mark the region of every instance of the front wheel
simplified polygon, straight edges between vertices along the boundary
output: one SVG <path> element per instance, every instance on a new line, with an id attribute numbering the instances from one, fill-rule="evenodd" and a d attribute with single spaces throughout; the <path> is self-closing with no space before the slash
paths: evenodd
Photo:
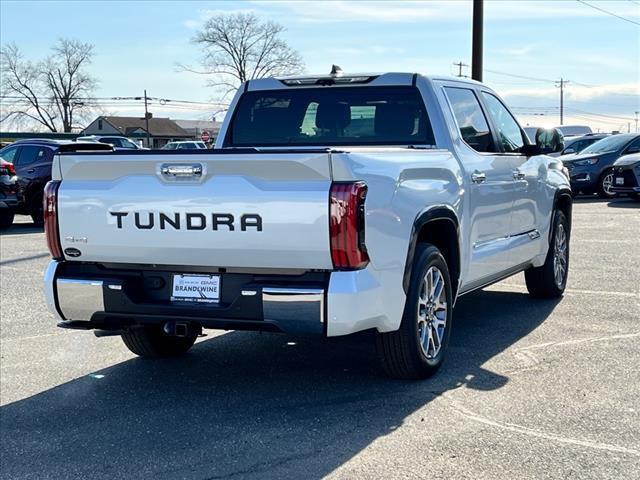
<path id="1" fill-rule="evenodd" d="M 404 379 L 422 379 L 433 375 L 443 363 L 451 332 L 453 299 L 449 271 L 446 262 L 438 248 L 429 244 L 422 244 L 417 247 L 408 294 L 400 327 L 397 331 L 377 334 L 376 344 L 378 355 L 383 369 L 389 377 Z"/>
<path id="2" fill-rule="evenodd" d="M 530 294 L 535 297 L 546 298 L 557 298 L 562 296 L 566 287 L 569 265 L 569 250 L 570 228 L 567 218 L 561 210 L 555 210 L 552 223 L 552 232 L 550 240 L 549 249 L 544 264 L 539 267 L 532 267 L 525 271 L 525 279 L 527 288 Z"/>
<path id="3" fill-rule="evenodd" d="M 129 350 L 138 356 L 152 358 L 158 358 L 173 357 L 185 354 L 193 345 L 197 337 L 197 332 L 191 330 L 188 335 L 184 337 L 166 335 L 161 327 L 143 326 L 122 334 L 122 340 Z"/>
<path id="4" fill-rule="evenodd" d="M 599 181 L 598 188 L 598 195 L 602 198 L 610 199 L 616 197 L 617 193 L 612 190 L 613 189 L 614 175 L 612 170 L 606 170 L 602 175 Z"/>

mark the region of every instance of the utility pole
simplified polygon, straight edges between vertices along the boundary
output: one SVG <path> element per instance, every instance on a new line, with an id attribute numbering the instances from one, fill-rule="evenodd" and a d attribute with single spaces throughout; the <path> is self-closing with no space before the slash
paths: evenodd
<path id="1" fill-rule="evenodd" d="M 453 65 L 458 67 L 458 73 L 457 77 L 466 77 L 466 75 L 463 75 L 462 71 L 463 67 L 469 67 L 469 65 L 464 63 L 461 61 L 457 63 L 454 62 Z"/>
<path id="2" fill-rule="evenodd" d="M 638 120 L 639 120 L 638 116 L 640 113 L 640 111 L 635 111 L 635 133 L 638 133 Z"/>
<path id="3" fill-rule="evenodd" d="M 556 87 L 560 87 L 560 125 L 563 125 L 564 115 L 564 86 L 570 82 L 567 80 L 565 80 L 561 77 L 559 81 L 556 81 Z"/>
<path id="4" fill-rule="evenodd" d="M 145 121 L 147 137 L 147 144 L 148 148 L 152 148 L 151 143 L 149 129 L 149 118 L 147 100 L 148 100 L 146 88 L 144 91 L 145 117 Z"/>
<path id="5" fill-rule="evenodd" d="M 483 73 L 483 4 L 484 0 L 473 0 L 473 21 L 472 44 L 472 79 L 482 82 Z"/>

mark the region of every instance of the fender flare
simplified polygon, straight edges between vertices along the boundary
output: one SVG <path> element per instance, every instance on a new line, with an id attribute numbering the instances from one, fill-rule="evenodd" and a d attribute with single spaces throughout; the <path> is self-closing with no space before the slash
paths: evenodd
<path id="1" fill-rule="evenodd" d="M 562 199 L 567 201 L 569 206 L 569 212 L 568 210 L 567 220 L 569 224 L 569 234 L 570 236 L 572 221 L 572 214 L 573 198 L 571 189 L 568 187 L 562 187 L 557 189 L 554 195 L 552 214 L 556 210 L 559 202 Z M 553 226 L 551 226 L 549 230 L 549 242 L 552 236 Z M 551 215 L 551 221 L 553 221 L 553 215 Z"/>
<path id="2" fill-rule="evenodd" d="M 451 222 L 456 231 L 458 260 L 458 265 L 460 268 L 460 263 L 459 220 L 454 210 L 451 206 L 443 204 L 430 207 L 418 214 L 415 219 L 412 226 L 403 277 L 403 289 L 406 295 L 409 290 L 409 285 L 411 277 L 415 251 L 418 240 L 419 233 L 425 225 L 433 221 L 446 220 Z"/>

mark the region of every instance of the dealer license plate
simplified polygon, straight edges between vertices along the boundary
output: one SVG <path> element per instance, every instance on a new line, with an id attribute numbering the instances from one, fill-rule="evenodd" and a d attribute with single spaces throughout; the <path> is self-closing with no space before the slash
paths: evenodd
<path id="1" fill-rule="evenodd" d="M 174 274 L 173 277 L 171 301 L 178 301 L 197 302 L 214 303 L 219 302 L 220 294 L 220 276 L 216 275 L 178 274 Z"/>
<path id="2" fill-rule="evenodd" d="M 616 177 L 615 180 L 615 184 L 618 185 L 624 185 L 624 177 Z"/>

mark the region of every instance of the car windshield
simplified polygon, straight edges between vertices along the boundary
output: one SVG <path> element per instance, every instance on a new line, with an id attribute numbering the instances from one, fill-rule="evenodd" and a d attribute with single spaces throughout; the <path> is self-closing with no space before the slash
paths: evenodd
<path id="1" fill-rule="evenodd" d="M 636 136 L 634 135 L 614 135 L 600 140 L 581 151 L 581 154 L 595 154 L 616 151 L 622 148 Z"/>
<path id="2" fill-rule="evenodd" d="M 323 87 L 319 88 L 292 88 L 281 90 L 258 91 L 245 93 L 241 98 L 225 142 L 226 146 L 364 145 L 386 145 L 435 144 L 427 113 L 417 89 L 412 87 Z"/>

